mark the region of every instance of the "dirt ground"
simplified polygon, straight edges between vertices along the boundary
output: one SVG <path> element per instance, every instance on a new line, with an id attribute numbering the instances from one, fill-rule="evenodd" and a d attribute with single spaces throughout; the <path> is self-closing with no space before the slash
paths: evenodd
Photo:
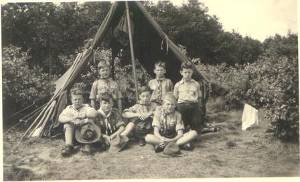
<path id="1" fill-rule="evenodd" d="M 262 120 L 258 126 L 253 128 L 248 131 L 241 131 L 241 119 L 242 111 L 219 112 L 210 108 L 208 114 L 209 122 L 215 124 L 221 128 L 220 132 L 203 134 L 196 140 L 194 151 L 183 151 L 179 157 L 170 157 L 155 153 L 152 146 L 148 145 L 141 147 L 134 143 L 129 146 L 129 148 L 117 154 L 113 154 L 106 152 L 98 152 L 93 155 L 86 155 L 79 152 L 68 158 L 61 157 L 60 152 L 64 143 L 62 139 L 30 139 L 25 141 L 19 146 L 17 151 L 12 152 L 12 148 L 21 134 L 16 132 L 4 133 L 4 180 L 63 180 L 110 179 L 163 178 L 193 178 L 216 177 L 272 177 L 283 176 L 288 177 L 299 176 L 300 172 L 299 159 L 299 144 L 282 143 L 273 138 L 271 134 L 265 132 L 268 123 Z"/>

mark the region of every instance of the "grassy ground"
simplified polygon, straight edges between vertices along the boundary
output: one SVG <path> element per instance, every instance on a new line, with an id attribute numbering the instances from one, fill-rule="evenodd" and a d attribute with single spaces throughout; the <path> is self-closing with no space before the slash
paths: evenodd
<path id="1" fill-rule="evenodd" d="M 263 120 L 259 126 L 247 131 L 241 131 L 241 111 L 219 112 L 215 110 L 208 108 L 212 112 L 208 112 L 209 122 L 213 123 L 222 129 L 218 132 L 205 134 L 201 135 L 195 143 L 195 148 L 192 152 L 186 151 L 182 151 L 181 157 L 167 157 L 162 154 L 157 154 L 153 152 L 153 147 L 148 145 L 141 147 L 135 144 L 130 145 L 128 149 L 118 154 L 113 154 L 106 152 L 99 152 L 89 156 L 83 154 L 79 152 L 69 158 L 62 158 L 60 154 L 61 147 L 63 146 L 63 140 L 59 139 L 32 139 L 24 141 L 15 152 L 11 151 L 21 133 L 4 133 L 4 180 L 55 180 L 78 179 L 114 179 L 155 178 L 193 178 L 216 177 L 258 177 L 281 176 L 299 176 L 299 145 L 295 144 L 282 143 L 277 140 L 272 138 L 271 134 L 265 133 L 267 124 Z"/>

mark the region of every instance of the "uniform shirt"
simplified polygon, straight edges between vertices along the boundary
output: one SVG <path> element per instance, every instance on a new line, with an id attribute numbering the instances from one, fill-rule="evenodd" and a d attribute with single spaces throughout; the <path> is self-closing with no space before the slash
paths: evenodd
<path id="1" fill-rule="evenodd" d="M 186 103 L 184 102 L 193 103 L 197 103 L 199 99 L 202 95 L 200 88 L 200 84 L 196 81 L 194 79 L 190 79 L 192 80 L 186 81 L 182 80 L 176 83 L 174 87 L 174 96 L 178 99 L 177 102 L 180 103 Z"/>
<path id="2" fill-rule="evenodd" d="M 67 106 L 62 112 L 59 116 L 59 120 L 58 118 L 59 122 L 62 117 L 66 117 L 72 119 L 79 115 L 80 114 L 85 114 L 89 112 L 96 112 L 96 110 L 88 105 L 89 104 L 84 104 L 78 109 L 74 108 L 74 106 L 72 105 Z"/>
<path id="3" fill-rule="evenodd" d="M 120 114 L 118 110 L 113 108 L 111 112 L 106 115 L 100 108 L 98 111 L 98 120 L 97 125 L 100 126 L 102 133 L 104 133 L 109 136 L 117 131 L 121 126 L 125 126 L 125 123 L 124 123 Z"/>
<path id="4" fill-rule="evenodd" d="M 144 113 L 153 112 L 155 111 L 155 107 L 156 105 L 152 103 L 146 104 L 148 105 L 144 104 L 136 103 L 138 104 L 136 104 L 133 106 L 129 108 L 124 110 L 123 113 L 126 112 L 130 112 L 142 114 Z"/>
<path id="5" fill-rule="evenodd" d="M 155 111 L 153 120 L 152 125 L 153 127 L 157 127 L 162 135 L 163 135 L 166 133 L 168 135 L 173 133 L 177 133 L 178 130 L 184 130 L 184 125 L 182 120 L 181 115 L 179 112 L 175 111 L 171 113 L 165 113 L 162 107 L 160 106 L 158 106 Z"/>
<path id="6" fill-rule="evenodd" d="M 168 92 L 172 92 L 173 88 L 173 84 L 171 80 L 166 78 L 164 78 L 160 80 L 154 79 L 150 80 L 148 84 L 149 88 L 152 90 L 151 101 L 152 101 L 156 102 L 161 103 L 164 95 Z"/>
<path id="7" fill-rule="evenodd" d="M 93 82 L 89 98 L 92 99 L 99 99 L 99 97 L 105 93 L 109 93 L 112 94 L 113 98 L 116 99 L 121 98 L 121 93 L 120 93 L 118 84 L 115 81 L 110 78 L 108 79 L 100 79 Z"/>

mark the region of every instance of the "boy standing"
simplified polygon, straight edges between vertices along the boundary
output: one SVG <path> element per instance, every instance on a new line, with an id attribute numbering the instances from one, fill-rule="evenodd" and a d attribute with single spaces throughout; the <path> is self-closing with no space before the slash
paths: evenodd
<path id="1" fill-rule="evenodd" d="M 106 141 L 107 145 L 111 145 L 111 141 L 119 137 L 123 139 L 125 140 L 123 141 L 128 141 L 127 135 L 128 135 L 133 128 L 134 127 L 130 124 L 129 123 L 125 129 L 125 124 L 122 120 L 121 116 L 118 110 L 113 108 L 113 100 L 111 95 L 109 94 L 103 94 L 100 99 L 100 107 L 98 111 L 97 110 L 99 119 L 97 123 L 96 124 L 101 127 L 101 132 L 103 136 Z M 122 148 L 118 149 L 122 151 Z M 125 144 L 121 147 L 125 146 Z"/>
<path id="2" fill-rule="evenodd" d="M 62 112 L 59 117 L 59 122 L 64 124 L 65 141 L 65 145 L 61 153 L 64 156 L 69 156 L 73 151 L 73 145 L 75 129 L 76 126 L 81 125 L 88 122 L 88 121 L 92 119 L 93 120 L 97 117 L 97 113 L 95 109 L 90 107 L 88 104 L 83 104 L 84 101 L 83 94 L 82 90 L 78 88 L 75 88 L 71 90 L 71 99 L 72 105 L 67 106 Z"/>
<path id="3" fill-rule="evenodd" d="M 161 62 L 157 62 L 155 65 L 154 72 L 156 76 L 156 78 L 149 81 L 148 85 L 151 90 L 153 91 L 151 97 L 151 102 L 158 103 L 156 104 L 161 105 L 162 103 L 162 99 L 166 93 L 171 92 L 172 92 L 173 88 L 173 84 L 171 80 L 166 78 L 165 79 L 166 69 L 165 63 Z"/>
<path id="4" fill-rule="evenodd" d="M 90 98 L 91 102 L 91 106 L 96 109 L 97 108 L 99 108 L 95 105 L 97 105 L 96 101 L 100 101 L 100 99 L 102 95 L 107 93 L 112 94 L 114 103 L 117 103 L 117 105 L 120 111 L 122 110 L 121 97 L 121 93 L 118 85 L 115 81 L 110 78 L 110 67 L 108 63 L 107 64 L 105 60 L 100 60 L 99 64 L 98 65 L 98 72 L 100 77 L 101 78 L 93 82 L 89 98 Z"/>
<path id="5" fill-rule="evenodd" d="M 176 97 L 177 101 L 177 108 L 178 110 L 182 115 L 183 120 L 185 127 L 190 128 L 199 132 L 203 124 L 201 120 L 202 120 L 201 115 L 201 111 L 199 108 L 201 103 L 202 93 L 200 89 L 200 84 L 192 78 L 193 70 L 192 64 L 187 62 L 183 63 L 182 62 L 180 73 L 182 76 L 182 80 L 176 83 L 174 89 L 174 96 Z"/>
<path id="6" fill-rule="evenodd" d="M 176 98 L 171 94 L 167 94 L 163 100 L 163 105 L 157 107 L 154 116 L 152 125 L 154 129 L 154 135 L 148 134 L 145 138 L 146 142 L 155 146 L 155 152 L 159 152 L 163 151 L 167 143 L 174 142 L 177 146 L 182 146 L 187 149 L 191 149 L 184 146 L 197 137 L 197 131 L 191 130 L 184 134 L 184 125 L 181 118 L 181 114 L 175 110 L 176 104 Z"/>
<path id="7" fill-rule="evenodd" d="M 127 119 L 129 119 L 130 123 L 134 125 L 135 127 L 135 134 L 136 132 L 138 139 L 139 137 L 139 143 L 140 147 L 145 145 L 145 140 L 144 138 L 147 133 L 151 132 L 152 128 L 152 121 L 153 115 L 155 108 L 155 104 L 150 102 L 151 92 L 151 91 L 148 87 L 144 86 L 140 88 L 139 95 L 139 101 L 133 106 L 129 108 L 124 110 L 122 116 Z"/>

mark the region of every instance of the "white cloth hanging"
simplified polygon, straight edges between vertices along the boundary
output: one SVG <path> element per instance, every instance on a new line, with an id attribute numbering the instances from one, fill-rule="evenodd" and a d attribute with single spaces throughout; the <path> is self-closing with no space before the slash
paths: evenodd
<path id="1" fill-rule="evenodd" d="M 256 124 L 257 126 L 259 121 L 258 116 L 258 110 L 251 106 L 252 105 L 246 104 L 245 103 L 242 117 L 242 130 L 245 130 L 250 127 Z"/>

